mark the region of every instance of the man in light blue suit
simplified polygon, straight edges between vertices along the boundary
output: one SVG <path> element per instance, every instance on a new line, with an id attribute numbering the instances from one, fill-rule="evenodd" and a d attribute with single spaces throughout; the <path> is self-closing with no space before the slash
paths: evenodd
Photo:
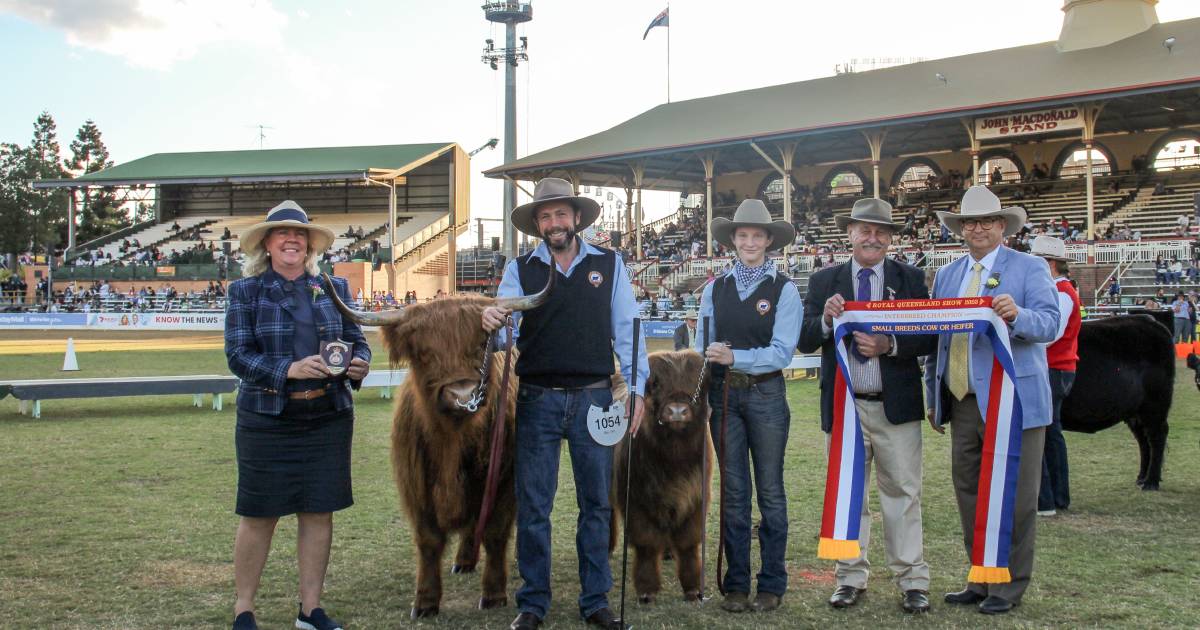
<path id="1" fill-rule="evenodd" d="M 1016 391 L 1021 403 L 1023 431 L 1009 567 L 1013 581 L 1003 584 L 968 583 L 962 591 L 945 594 L 946 603 L 975 605 L 985 614 L 1004 614 L 1018 604 L 1029 583 L 1033 567 L 1036 510 L 1046 426 L 1052 423 L 1051 397 L 1045 351 L 1039 344 L 1054 341 L 1059 317 L 1055 287 L 1043 260 L 1002 246 L 1003 239 L 1017 232 L 1027 219 L 1024 209 L 1018 207 L 1002 208 L 999 199 L 984 186 L 972 186 L 963 197 L 960 213 L 938 212 L 942 224 L 965 240 L 969 254 L 943 267 L 936 276 L 932 298 L 993 296 L 993 311 L 1007 322 L 1013 357 Z M 928 360 L 925 369 L 926 405 L 931 426 L 941 434 L 950 423 L 952 436 L 952 475 L 968 558 L 972 548 L 986 409 L 993 358 L 992 343 L 982 334 L 942 334 L 939 339 L 937 354 Z"/>

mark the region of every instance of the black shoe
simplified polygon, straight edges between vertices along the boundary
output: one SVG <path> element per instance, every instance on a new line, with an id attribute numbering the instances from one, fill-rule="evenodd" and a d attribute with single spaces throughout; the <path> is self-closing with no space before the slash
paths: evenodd
<path id="1" fill-rule="evenodd" d="M 837 587 L 832 595 L 828 600 L 830 605 L 835 608 L 847 608 L 855 605 L 860 597 L 866 590 L 848 585 L 842 585 Z"/>
<path id="2" fill-rule="evenodd" d="M 586 624 L 612 630 L 628 630 L 632 627 L 624 624 L 622 620 L 614 614 L 610 608 L 604 607 L 594 612 L 585 619 Z"/>
<path id="3" fill-rule="evenodd" d="M 258 628 L 253 611 L 244 611 L 235 617 L 232 626 L 232 630 L 258 630 Z"/>
<path id="4" fill-rule="evenodd" d="M 930 602 L 928 592 L 924 590 L 912 589 L 904 592 L 902 600 L 902 608 L 905 612 L 912 613 L 924 613 L 930 611 Z"/>
<path id="5" fill-rule="evenodd" d="M 964 590 L 945 594 L 944 601 L 949 604 L 970 605 L 977 604 L 987 599 L 986 595 L 976 592 L 966 588 Z"/>
<path id="6" fill-rule="evenodd" d="M 773 593 L 759 591 L 750 607 L 755 612 L 768 612 L 778 609 L 781 603 L 781 596 Z"/>
<path id="7" fill-rule="evenodd" d="M 542 625 L 542 619 L 532 612 L 521 612 L 509 626 L 510 630 L 535 630 Z"/>
<path id="8" fill-rule="evenodd" d="M 748 593 L 734 592 L 727 592 L 720 608 L 728 612 L 741 613 L 750 610 L 751 605 L 748 599 Z"/>
<path id="9" fill-rule="evenodd" d="M 343 630 L 343 626 L 338 622 L 328 617 L 323 609 L 319 608 L 313 608 L 309 615 L 305 615 L 300 611 L 294 624 L 295 628 L 302 630 Z"/>
<path id="10" fill-rule="evenodd" d="M 979 611 L 984 614 L 994 615 L 1007 613 L 1014 607 L 1013 603 L 998 596 L 990 595 L 979 604 Z"/>

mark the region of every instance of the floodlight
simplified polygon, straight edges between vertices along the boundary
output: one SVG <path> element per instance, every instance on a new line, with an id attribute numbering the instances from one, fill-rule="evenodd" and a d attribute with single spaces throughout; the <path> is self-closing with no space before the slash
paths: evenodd
<path id="1" fill-rule="evenodd" d="M 1176 42 L 1176 37 L 1172 36 L 1163 40 L 1162 45 L 1168 50 L 1168 54 L 1171 54 L 1172 49 Z"/>
<path id="2" fill-rule="evenodd" d="M 939 72 L 935 74 L 935 78 L 939 81 L 943 83 L 948 85 L 948 81 L 947 77 L 943 74 Z"/>

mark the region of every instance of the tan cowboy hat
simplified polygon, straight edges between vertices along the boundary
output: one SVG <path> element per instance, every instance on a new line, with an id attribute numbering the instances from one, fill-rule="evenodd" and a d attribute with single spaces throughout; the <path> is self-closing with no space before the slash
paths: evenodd
<path id="1" fill-rule="evenodd" d="M 711 223 L 711 229 L 714 240 L 732 249 L 732 233 L 739 227 L 755 227 L 763 229 L 772 237 L 771 250 L 782 249 L 791 243 L 795 238 L 795 229 L 789 222 L 781 220 L 772 221 L 769 211 L 763 201 L 756 199 L 744 199 L 737 209 L 732 220 L 721 217 L 713 219 Z"/>
<path id="2" fill-rule="evenodd" d="M 889 227 L 896 233 L 901 230 L 902 226 L 892 222 L 892 205 L 885 200 L 873 198 L 865 198 L 855 202 L 849 215 L 841 215 L 835 216 L 835 222 L 839 230 L 845 230 L 852 222 L 862 222 Z"/>
<path id="3" fill-rule="evenodd" d="M 328 249 L 333 243 L 335 236 L 331 229 L 310 222 L 306 213 L 296 201 L 286 200 L 269 210 L 265 221 L 255 224 L 242 233 L 239 238 L 241 251 L 252 254 L 261 248 L 263 240 L 271 229 L 277 227 L 301 227 L 307 229 L 310 251 L 320 253 Z"/>
<path id="4" fill-rule="evenodd" d="M 683 319 L 688 320 L 694 320 L 698 319 L 698 312 L 694 309 L 689 309 L 685 311 Z"/>
<path id="5" fill-rule="evenodd" d="M 959 213 L 953 213 L 945 211 L 936 211 L 938 218 L 951 232 L 958 236 L 962 237 L 962 222 L 967 219 L 975 219 L 991 217 L 1002 217 L 1006 220 L 1004 236 L 1011 236 L 1020 230 L 1027 217 L 1026 211 L 1021 207 L 1017 206 L 1002 208 L 999 198 L 985 186 L 977 185 L 970 187 L 963 196 Z"/>
<path id="6" fill-rule="evenodd" d="M 1067 254 L 1065 242 L 1059 238 L 1047 235 L 1039 235 L 1032 241 L 1030 253 L 1037 256 L 1056 261 L 1069 262 L 1074 261 Z"/>
<path id="7" fill-rule="evenodd" d="M 581 232 L 593 223 L 599 217 L 601 210 L 598 203 L 587 197 L 575 196 L 573 186 L 567 181 L 560 178 L 546 177 L 537 182 L 532 201 L 514 208 L 510 215 L 510 220 L 516 229 L 528 235 L 541 238 L 534 215 L 537 208 L 545 203 L 553 201 L 564 201 L 571 204 L 579 213 L 579 222 L 575 232 Z"/>

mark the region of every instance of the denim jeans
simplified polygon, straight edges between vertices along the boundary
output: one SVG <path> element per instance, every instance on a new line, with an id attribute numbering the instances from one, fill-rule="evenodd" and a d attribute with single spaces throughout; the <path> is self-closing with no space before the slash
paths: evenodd
<path id="1" fill-rule="evenodd" d="M 786 400 L 784 379 L 780 376 L 742 389 L 730 388 L 724 441 L 726 447 L 721 449 L 721 434 L 723 379 L 714 379 L 709 394 L 711 408 L 710 427 L 719 458 L 724 467 L 724 497 L 721 501 L 725 519 L 724 545 L 728 566 L 722 580 L 725 592 L 750 593 L 751 493 L 750 459 L 753 464 L 759 511 L 762 519 L 759 534 L 761 569 L 757 576 L 758 592 L 784 595 L 788 581 L 785 562 L 788 523 L 786 499 L 783 481 L 783 460 L 790 422 L 790 411 Z"/>
<path id="2" fill-rule="evenodd" d="M 524 582 L 515 595 L 518 609 L 544 618 L 550 606 L 551 517 L 557 487 L 562 439 L 567 440 L 572 463 L 578 508 L 576 544 L 581 592 L 578 602 L 581 615 L 585 617 L 608 605 L 607 594 L 612 585 L 608 556 L 611 510 L 609 494 L 612 470 L 612 447 L 601 446 L 592 440 L 586 425 L 588 410 L 593 405 L 604 407 L 612 403 L 611 389 L 551 389 L 522 384 L 517 394 L 516 449 L 517 550 L 518 570 Z"/>
<path id="3" fill-rule="evenodd" d="M 1043 511 L 1069 508 L 1070 502 L 1068 461 L 1066 443 L 1062 432 L 1061 413 L 1063 399 L 1070 393 L 1076 373 L 1054 369 L 1049 369 L 1049 381 L 1052 395 L 1053 421 L 1046 429 L 1042 468 L 1042 478 L 1039 491 L 1038 510 Z"/>

